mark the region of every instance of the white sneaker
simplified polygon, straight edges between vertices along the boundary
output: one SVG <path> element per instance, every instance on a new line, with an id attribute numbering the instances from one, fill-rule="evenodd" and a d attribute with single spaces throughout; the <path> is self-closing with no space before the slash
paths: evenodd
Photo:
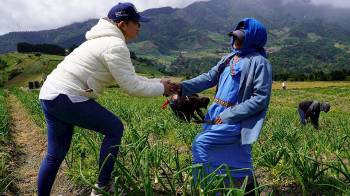
<path id="1" fill-rule="evenodd" d="M 114 187 L 113 183 L 110 183 L 105 186 L 101 187 L 97 184 L 93 185 L 98 189 L 93 188 L 91 192 L 90 196 L 103 196 L 102 192 L 98 190 L 100 189 L 111 194 L 112 195 L 114 195 L 115 191 L 115 187 Z"/>

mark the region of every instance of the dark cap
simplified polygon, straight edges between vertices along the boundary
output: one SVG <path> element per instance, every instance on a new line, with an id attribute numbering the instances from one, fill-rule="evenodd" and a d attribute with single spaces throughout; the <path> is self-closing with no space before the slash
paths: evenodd
<path id="1" fill-rule="evenodd" d="M 229 32 L 228 35 L 230 36 L 234 36 L 235 38 L 236 39 L 240 41 L 243 41 L 245 36 L 244 30 L 242 29 L 238 29 L 240 30 L 236 30 L 232 32 Z"/>
<path id="2" fill-rule="evenodd" d="M 115 22 L 125 21 L 132 20 L 142 22 L 148 22 L 149 20 L 149 18 L 142 16 L 139 14 L 135 6 L 131 3 L 118 3 L 118 4 L 112 7 L 108 13 L 107 17 L 111 20 Z"/>

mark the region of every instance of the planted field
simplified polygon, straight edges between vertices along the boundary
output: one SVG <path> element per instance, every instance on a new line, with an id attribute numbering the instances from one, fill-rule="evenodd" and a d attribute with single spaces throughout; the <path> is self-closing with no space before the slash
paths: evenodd
<path id="1" fill-rule="evenodd" d="M 350 195 L 350 91 L 348 87 L 338 86 L 323 88 L 308 88 L 288 90 L 274 90 L 272 96 L 267 120 L 258 142 L 254 144 L 253 155 L 257 179 L 264 192 L 275 194 L 324 194 L 328 195 L 341 194 Z M 162 111 L 161 106 L 165 98 L 146 99 L 131 97 L 125 94 L 118 89 L 113 88 L 108 90 L 98 101 L 121 118 L 125 126 L 125 132 L 113 175 L 117 190 L 126 194 L 165 195 L 195 195 L 199 193 L 206 195 L 217 192 L 225 176 L 212 175 L 208 178 L 200 179 L 205 186 L 199 187 L 194 184 L 191 175 L 192 169 L 201 167 L 191 164 L 191 143 L 197 133 L 201 131 L 200 125 L 178 122 L 169 109 Z M 98 162 L 99 148 L 103 137 L 90 131 L 76 128 L 70 151 L 66 158 L 66 163 L 68 167 L 68 175 L 78 184 L 82 186 L 91 186 L 95 183 L 98 173 Z M 332 105 L 330 113 L 321 113 L 320 120 L 320 130 L 316 131 L 309 125 L 301 128 L 296 109 L 298 102 L 305 99 L 313 99 L 321 101 L 327 101 Z M 45 124 L 38 100 L 38 92 L 34 91 L 30 92 L 15 89 L 10 92 L 17 96 L 32 115 L 36 123 L 45 130 Z M 241 189 L 226 188 L 221 190 L 227 194 L 243 194 L 244 185 Z M 211 91 L 205 92 L 205 94 L 212 96 Z"/>
<path id="2" fill-rule="evenodd" d="M 7 188 L 9 185 L 12 179 L 12 177 L 9 171 L 9 165 L 10 157 L 6 148 L 5 147 L 5 142 L 9 139 L 10 119 L 8 113 L 8 108 L 6 104 L 5 97 L 5 93 L 3 89 L 0 89 L 0 193 L 4 192 Z"/>

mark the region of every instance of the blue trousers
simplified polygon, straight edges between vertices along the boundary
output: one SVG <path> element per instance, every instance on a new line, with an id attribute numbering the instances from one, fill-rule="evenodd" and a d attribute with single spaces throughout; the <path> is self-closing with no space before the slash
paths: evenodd
<path id="1" fill-rule="evenodd" d="M 306 123 L 305 112 L 300 108 L 298 108 L 298 111 L 300 119 L 301 124 L 306 125 Z"/>
<path id="2" fill-rule="evenodd" d="M 74 126 L 77 126 L 98 132 L 105 136 L 101 145 L 99 161 L 100 173 L 98 179 L 98 184 L 102 186 L 108 183 L 111 179 L 111 174 L 113 170 L 114 163 L 114 159 L 117 155 L 118 151 L 118 145 L 120 145 L 124 128 L 122 123 L 119 118 L 96 102 L 91 99 L 84 102 L 72 103 L 66 95 L 61 94 L 53 100 L 41 100 L 41 104 L 46 120 L 47 127 L 48 147 L 47 153 L 42 161 L 38 176 L 38 195 L 49 195 L 57 173 L 59 168 L 69 149 L 72 137 Z M 110 154 L 112 155 L 105 161 L 106 157 Z"/>

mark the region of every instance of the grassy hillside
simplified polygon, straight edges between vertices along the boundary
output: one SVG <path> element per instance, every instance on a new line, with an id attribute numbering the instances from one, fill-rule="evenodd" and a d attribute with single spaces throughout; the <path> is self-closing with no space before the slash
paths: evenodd
<path id="1" fill-rule="evenodd" d="M 0 59 L 7 62 L 7 66 L 2 70 L 5 75 L 8 82 L 5 83 L 5 87 L 22 86 L 27 86 L 29 81 L 41 81 L 45 75 L 51 72 L 63 58 L 62 56 L 48 55 L 41 54 L 38 56 L 34 54 L 12 53 L 6 53 L 8 54 L 0 55 Z"/>
<path id="2" fill-rule="evenodd" d="M 0 79 L 1 79 L 5 80 L 4 84 L 5 88 L 18 87 L 22 86 L 27 87 L 29 81 L 41 81 L 65 58 L 62 56 L 51 55 L 41 54 L 35 54 L 13 53 L 9 53 L 0 55 L 0 62 L 4 62 L 5 66 L 0 66 Z M 131 59 L 134 65 L 137 72 L 149 76 L 159 76 L 163 75 L 162 71 L 163 67 L 155 61 L 141 58 Z"/>

